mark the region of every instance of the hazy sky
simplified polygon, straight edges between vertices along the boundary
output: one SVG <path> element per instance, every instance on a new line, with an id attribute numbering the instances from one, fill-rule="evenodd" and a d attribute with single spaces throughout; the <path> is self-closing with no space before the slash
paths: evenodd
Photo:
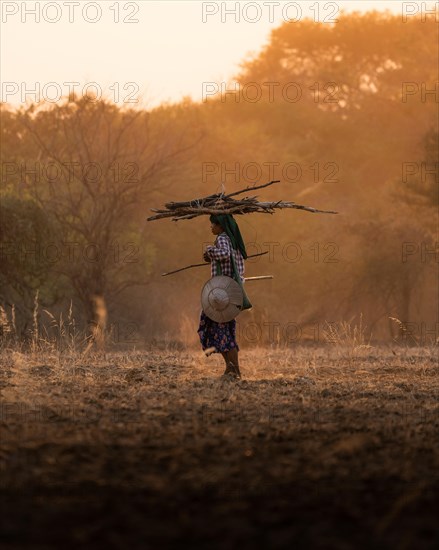
<path id="1" fill-rule="evenodd" d="M 293 26 L 296 19 L 307 17 L 332 20 L 343 10 L 350 11 L 387 10 L 400 14 L 404 8 L 408 13 L 421 9 L 421 2 L 380 1 L 301 1 L 297 2 L 273 1 L 249 2 L 156 1 L 118 2 L 112 0 L 92 2 L 85 1 L 1 1 L 1 49 L 0 56 L 1 100 L 16 105 L 27 99 L 35 101 L 37 96 L 28 92 L 36 88 L 38 97 L 54 100 L 74 88 L 78 92 L 94 81 L 89 90 L 98 88 L 118 103 L 143 98 L 143 105 L 156 105 L 165 100 L 176 101 L 187 95 L 198 101 L 202 96 L 203 83 L 227 81 L 237 72 L 240 62 L 266 44 L 271 30 L 287 19 Z M 429 7 L 435 2 L 422 2 Z"/>

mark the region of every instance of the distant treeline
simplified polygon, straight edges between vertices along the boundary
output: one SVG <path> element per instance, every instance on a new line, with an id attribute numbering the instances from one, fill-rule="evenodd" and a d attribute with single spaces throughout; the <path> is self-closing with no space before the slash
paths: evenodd
<path id="1" fill-rule="evenodd" d="M 398 16 L 376 13 L 343 15 L 335 26 L 305 20 L 274 29 L 268 45 L 255 57 L 244 61 L 234 83 L 204 83 L 204 100 L 162 105 L 149 111 L 115 104 L 108 100 L 70 95 L 58 104 L 30 104 L 17 109 L 1 104 L 1 227 L 0 299 L 3 336 L 13 331 L 19 339 L 28 336 L 36 319 L 50 331 L 51 318 L 71 308 L 77 326 L 92 332 L 94 326 L 111 333 L 115 342 L 139 345 L 146 340 L 195 343 L 200 291 L 210 272 L 204 266 L 162 279 L 161 272 L 202 261 L 203 245 L 212 241 L 208 217 L 175 223 L 169 220 L 145 221 L 151 209 L 171 200 L 186 200 L 220 191 L 223 185 L 228 191 L 280 178 L 281 183 L 256 193 L 263 199 L 290 200 L 322 209 L 339 211 L 337 216 L 294 211 L 237 217 L 250 253 L 268 250 L 268 255 L 246 263 L 247 275 L 274 274 L 272 282 L 247 283 L 254 309 L 240 317 L 241 340 L 250 344 L 285 343 L 320 340 L 336 323 L 359 323 L 360 316 L 372 340 L 420 343 L 438 338 L 437 283 L 438 128 L 437 27 L 434 18 L 402 20 Z"/>

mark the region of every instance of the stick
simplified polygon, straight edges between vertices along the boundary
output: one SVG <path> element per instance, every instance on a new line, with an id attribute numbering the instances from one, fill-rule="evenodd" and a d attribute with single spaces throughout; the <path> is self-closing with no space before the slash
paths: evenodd
<path id="1" fill-rule="evenodd" d="M 195 267 L 198 267 L 206 265 L 210 265 L 210 263 L 206 262 L 204 263 L 196 264 L 192 264 L 188 266 L 182 268 L 169 272 L 162 273 L 162 276 L 165 276 L 177 273 L 182 271 L 188 269 Z"/>
<path id="2" fill-rule="evenodd" d="M 273 214 L 276 209 L 288 208 L 304 210 L 309 212 L 316 213 L 337 214 L 336 211 L 328 210 L 322 210 L 307 206 L 297 204 L 293 202 L 280 201 L 272 202 L 259 202 L 254 199 L 238 200 L 238 204 L 227 206 L 202 206 L 195 208 L 186 207 L 168 211 L 162 211 L 153 216 L 147 218 L 147 221 L 157 220 L 158 219 L 172 217 L 173 221 L 177 221 L 183 219 L 190 219 L 201 215 L 212 214 L 234 214 L 257 213 L 264 213 Z"/>
<path id="3" fill-rule="evenodd" d="M 228 198 L 245 192 L 251 190 L 251 191 L 269 186 L 275 183 L 279 183 L 281 181 L 279 180 L 274 180 L 272 181 L 258 186 L 248 187 L 239 191 L 231 193 L 225 196 L 226 199 L 226 197 Z"/>
<path id="4" fill-rule="evenodd" d="M 267 183 L 251 187 L 247 187 L 238 191 L 229 194 L 219 193 L 190 201 L 180 202 L 170 202 L 165 204 L 167 210 L 151 208 L 155 215 L 148 217 L 146 221 L 151 221 L 171 217 L 173 221 L 185 219 L 191 219 L 195 217 L 204 215 L 233 214 L 262 213 L 273 214 L 278 209 L 288 208 L 304 210 L 312 213 L 337 214 L 336 211 L 328 210 L 322 210 L 312 207 L 298 204 L 292 201 L 285 201 L 281 200 L 273 202 L 259 202 L 257 196 L 253 196 L 235 199 L 233 197 L 240 194 L 258 189 L 264 188 L 279 182 L 281 180 L 274 180 Z"/>
<path id="5" fill-rule="evenodd" d="M 162 273 L 162 276 L 165 276 L 177 273 L 179 272 L 190 268 L 203 266 L 210 265 L 210 262 L 206 262 L 204 263 L 196 264 L 192 264 L 188 266 L 175 270 L 170 272 Z M 259 253 L 248 256 L 248 258 L 251 258 L 268 254 L 268 251 L 260 253 Z"/>
<path id="6" fill-rule="evenodd" d="M 250 281 L 268 279 L 273 279 L 273 276 L 271 275 L 263 275 L 265 276 L 260 276 L 246 277 L 244 278 L 245 282 Z"/>

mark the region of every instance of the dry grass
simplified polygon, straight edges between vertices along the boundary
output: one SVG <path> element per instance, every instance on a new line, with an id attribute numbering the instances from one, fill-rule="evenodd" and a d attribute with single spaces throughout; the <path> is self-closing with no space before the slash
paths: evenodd
<path id="1" fill-rule="evenodd" d="M 309 348 L 242 350 L 241 359 L 242 382 L 223 382 L 219 377 L 223 370 L 222 360 L 217 354 L 206 359 L 200 351 L 132 351 L 83 356 L 71 349 L 61 354 L 54 349 L 29 353 L 5 349 L 1 355 L 2 437 L 1 441 L 2 491 L 19 504 L 12 495 L 27 495 L 30 489 L 45 495 L 68 495 L 73 508 L 80 490 L 94 495 L 99 489 L 148 496 L 149 515 L 146 521 L 150 540 L 176 542 L 192 519 L 179 510 L 173 528 L 168 530 L 159 522 L 176 502 L 189 510 L 193 499 L 199 503 L 196 514 L 200 514 L 197 536 L 204 540 L 209 506 L 217 512 L 219 522 L 211 525 L 212 533 L 227 527 L 227 542 L 244 545 L 241 539 L 256 542 L 263 524 L 269 544 L 282 548 L 282 541 L 297 542 L 297 530 L 285 515 L 292 501 L 302 522 L 312 510 L 317 531 L 302 532 L 302 539 L 315 546 L 319 536 L 333 537 L 334 547 L 345 547 L 325 525 L 333 515 L 348 514 L 350 522 L 357 525 L 359 537 L 362 530 L 378 544 L 385 542 L 400 547 L 403 535 L 417 541 L 417 548 L 427 548 L 433 534 L 431 504 L 431 489 L 438 486 L 439 456 L 439 372 L 437 348 L 375 348 L 353 339 L 342 344 Z M 90 532 L 78 531 L 81 520 L 72 515 L 69 536 L 78 543 L 90 543 Z M 46 534 L 37 520 L 30 535 L 42 544 Z M 267 508 L 265 517 L 252 510 L 254 501 Z M 53 514 L 51 498 L 46 498 L 44 512 Z M 12 524 L 22 525 L 9 507 Z M 375 493 L 381 486 L 385 492 L 379 499 Z M 111 521 L 101 532 L 105 540 Z"/>

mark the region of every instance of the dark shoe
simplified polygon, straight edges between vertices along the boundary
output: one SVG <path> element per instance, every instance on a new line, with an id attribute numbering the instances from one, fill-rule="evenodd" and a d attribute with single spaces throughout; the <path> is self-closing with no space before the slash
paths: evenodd
<path id="1" fill-rule="evenodd" d="M 229 382 L 236 381 L 241 379 L 241 377 L 235 373 L 229 372 L 231 373 L 225 374 L 224 373 L 221 377 L 221 380 Z"/>
<path id="2" fill-rule="evenodd" d="M 241 379 L 241 375 L 239 367 L 240 366 L 236 366 L 232 365 L 231 367 L 232 371 L 234 374 L 236 379 Z"/>
<path id="3" fill-rule="evenodd" d="M 241 378 L 241 374 L 239 370 L 240 369 L 233 366 L 227 366 L 226 370 L 225 371 L 222 376 L 223 379 L 236 380 L 240 380 Z"/>

